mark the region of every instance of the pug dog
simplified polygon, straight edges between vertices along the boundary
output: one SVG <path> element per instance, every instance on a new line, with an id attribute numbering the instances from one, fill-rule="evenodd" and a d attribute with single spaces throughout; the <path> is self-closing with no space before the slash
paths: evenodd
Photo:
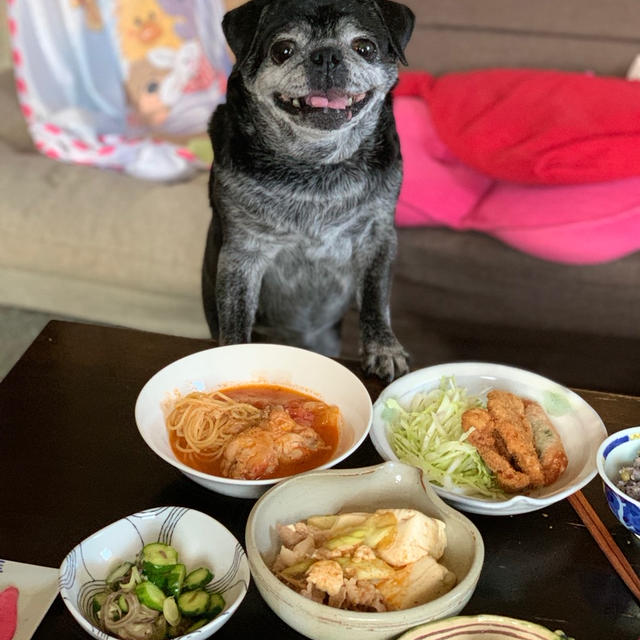
<path id="1" fill-rule="evenodd" d="M 397 80 L 399 62 L 406 64 L 404 51 L 413 30 L 414 16 L 408 7 L 389 0 L 252 0 L 225 14 L 222 28 L 236 60 L 228 81 L 226 103 L 217 107 L 208 126 L 215 156 L 208 187 L 212 212 L 202 271 L 202 290 L 205 313 L 212 336 L 223 345 L 257 340 L 292 345 L 334 356 L 340 353 L 340 327 L 345 313 L 355 301 L 359 310 L 361 360 L 364 371 L 388 381 L 408 371 L 408 356 L 390 326 L 390 291 L 391 269 L 396 249 L 394 213 L 402 178 L 402 163 L 390 92 Z"/>

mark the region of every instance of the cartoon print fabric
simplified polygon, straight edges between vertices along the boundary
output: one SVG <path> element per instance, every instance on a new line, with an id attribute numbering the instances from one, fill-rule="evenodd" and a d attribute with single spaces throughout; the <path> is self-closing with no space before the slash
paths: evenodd
<path id="1" fill-rule="evenodd" d="M 206 133 L 208 120 L 216 105 L 224 99 L 227 78 L 231 65 L 221 27 L 224 8 L 221 0 L 46 0 L 8 0 L 8 15 L 18 96 L 34 142 L 42 153 L 61 160 L 121 170 L 137 177 L 161 180 L 179 179 L 209 165 L 211 152 Z"/>

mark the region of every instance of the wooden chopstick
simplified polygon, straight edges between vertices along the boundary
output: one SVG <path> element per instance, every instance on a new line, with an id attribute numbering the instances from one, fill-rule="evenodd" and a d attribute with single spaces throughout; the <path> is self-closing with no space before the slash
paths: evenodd
<path id="1" fill-rule="evenodd" d="M 580 489 L 568 497 L 568 500 L 583 522 L 600 548 L 606 556 L 613 567 L 635 597 L 640 602 L 640 579 L 613 539 L 610 533 Z"/>

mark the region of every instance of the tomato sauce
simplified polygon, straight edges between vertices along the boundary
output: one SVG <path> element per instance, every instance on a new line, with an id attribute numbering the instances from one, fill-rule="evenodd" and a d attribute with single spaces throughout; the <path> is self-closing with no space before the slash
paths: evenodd
<path id="1" fill-rule="evenodd" d="M 316 451 L 312 451 L 302 459 L 290 462 L 280 463 L 273 473 L 264 475 L 261 479 L 286 477 L 318 467 L 329 461 L 336 451 L 340 437 L 341 416 L 337 407 L 329 405 L 312 396 L 291 388 L 279 385 L 255 384 L 219 389 L 221 393 L 236 401 L 249 404 L 261 409 L 273 406 L 281 406 L 297 424 L 311 427 L 322 439 L 326 446 Z M 176 434 L 170 431 L 169 436 L 171 447 L 178 460 L 197 470 L 213 475 L 224 477 L 221 467 L 221 458 L 213 460 L 201 455 L 184 453 L 175 448 Z"/>

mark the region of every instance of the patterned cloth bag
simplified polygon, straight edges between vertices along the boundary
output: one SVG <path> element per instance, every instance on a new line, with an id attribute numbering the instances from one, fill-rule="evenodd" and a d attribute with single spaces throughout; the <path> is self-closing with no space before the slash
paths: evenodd
<path id="1" fill-rule="evenodd" d="M 44 0 L 8 0 L 8 17 L 13 49 L 13 59 L 18 97 L 34 143 L 43 154 L 60 160 L 121 170 L 136 177 L 159 180 L 172 180 L 184 178 L 199 168 L 205 168 L 211 163 L 211 149 L 206 133 L 208 120 L 216 105 L 225 99 L 226 81 L 231 65 L 221 27 L 224 8 L 221 0 Z"/>

